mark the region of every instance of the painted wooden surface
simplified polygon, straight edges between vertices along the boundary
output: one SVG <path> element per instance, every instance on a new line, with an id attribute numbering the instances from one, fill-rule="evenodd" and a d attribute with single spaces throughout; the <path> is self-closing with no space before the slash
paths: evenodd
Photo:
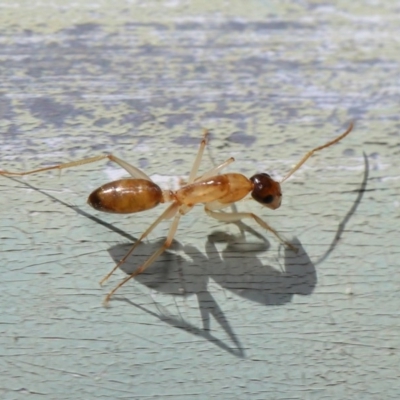
<path id="1" fill-rule="evenodd" d="M 21 170 L 111 152 L 141 168 L 164 187 L 172 187 L 188 174 L 204 127 L 212 129 L 210 148 L 203 161 L 203 170 L 234 155 L 237 161 L 228 169 L 250 175 L 263 170 L 281 178 L 306 151 L 338 135 L 352 119 L 357 127 L 346 140 L 312 158 L 284 187 L 283 207 L 273 213 L 247 200 L 237 207 L 256 212 L 299 247 L 298 255 L 281 247 L 273 237 L 249 222 L 254 231 L 241 238 L 239 228 L 210 221 L 199 207 L 183 219 L 173 246 L 148 272 L 120 289 L 108 309 L 101 307 L 104 296 L 125 274 L 119 270 L 104 288 L 98 282 L 163 208 L 132 216 L 105 215 L 88 208 L 86 196 L 100 184 L 125 174 L 113 165 L 104 163 L 19 179 L 0 178 L 1 289 L 0 294 L 0 391 L 2 399 L 137 399 L 157 398 L 206 399 L 398 399 L 400 395 L 399 153 L 400 47 L 399 9 L 395 2 L 298 2 L 238 1 L 190 2 L 178 1 L 117 2 L 5 1 L 0 4 L 0 125 L 0 169 Z M 160 244 L 167 228 L 164 223 L 123 267 L 131 271 Z"/>

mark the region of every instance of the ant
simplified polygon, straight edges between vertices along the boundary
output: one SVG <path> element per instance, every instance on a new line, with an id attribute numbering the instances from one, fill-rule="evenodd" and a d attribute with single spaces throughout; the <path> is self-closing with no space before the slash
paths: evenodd
<path id="1" fill-rule="evenodd" d="M 219 211 L 246 197 L 250 192 L 252 198 L 262 205 L 273 210 L 280 207 L 282 199 L 281 185 L 307 161 L 313 154 L 338 142 L 350 133 L 353 128 L 352 122 L 345 132 L 333 140 L 306 153 L 303 157 L 280 182 L 275 181 L 267 173 L 257 173 L 249 179 L 238 173 L 231 173 L 219 174 L 222 170 L 234 161 L 233 157 L 218 165 L 199 176 L 197 175 L 205 147 L 207 143 L 208 130 L 204 130 L 203 137 L 186 184 L 182 185 L 177 191 L 163 190 L 143 172 L 137 168 L 111 154 L 98 156 L 23 172 L 12 172 L 0 169 L 0 175 L 11 176 L 22 176 L 56 169 L 60 170 L 87 164 L 106 159 L 114 162 L 127 171 L 132 177 L 117 180 L 103 185 L 91 193 L 88 198 L 88 204 L 97 210 L 105 212 L 124 214 L 139 212 L 151 209 L 162 203 L 171 203 L 163 212 L 147 229 L 133 245 L 127 253 L 100 282 L 101 285 L 123 264 L 136 248 L 153 230 L 163 220 L 172 219 L 170 227 L 164 244 L 149 257 L 146 262 L 125 278 L 109 292 L 104 301 L 105 306 L 114 293 L 129 280 L 146 270 L 171 244 L 177 230 L 180 218 L 187 213 L 197 204 L 204 204 L 204 210 L 208 216 L 223 222 L 230 223 L 237 222 L 245 218 L 251 218 L 263 228 L 271 232 L 284 244 L 296 251 L 295 247 L 283 239 L 276 230 L 255 214 L 248 212 L 227 212 Z"/>

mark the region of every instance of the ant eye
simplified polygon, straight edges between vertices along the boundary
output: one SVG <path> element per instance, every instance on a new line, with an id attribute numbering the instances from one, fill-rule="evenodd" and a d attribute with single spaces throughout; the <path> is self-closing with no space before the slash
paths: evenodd
<path id="1" fill-rule="evenodd" d="M 274 198 L 272 195 L 268 195 L 264 198 L 263 199 L 263 203 L 267 204 L 272 203 L 272 202 Z"/>
<path id="2" fill-rule="evenodd" d="M 267 206 L 268 208 L 275 209 L 279 207 L 281 203 L 282 196 L 281 191 L 280 184 L 272 179 L 268 174 L 264 173 L 253 175 L 250 179 L 254 186 L 251 194 L 252 198 L 261 204 Z"/>

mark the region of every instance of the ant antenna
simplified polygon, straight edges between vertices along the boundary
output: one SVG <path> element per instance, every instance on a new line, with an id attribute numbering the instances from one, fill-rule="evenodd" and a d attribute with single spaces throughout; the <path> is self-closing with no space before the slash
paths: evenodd
<path id="1" fill-rule="evenodd" d="M 332 145 L 338 142 L 346 136 L 351 132 L 354 126 L 354 122 L 351 122 L 349 126 L 345 132 L 333 140 L 321 146 L 317 147 L 306 153 L 302 159 L 296 164 L 282 180 L 281 183 L 285 181 L 303 165 L 312 155 L 316 152 Z"/>

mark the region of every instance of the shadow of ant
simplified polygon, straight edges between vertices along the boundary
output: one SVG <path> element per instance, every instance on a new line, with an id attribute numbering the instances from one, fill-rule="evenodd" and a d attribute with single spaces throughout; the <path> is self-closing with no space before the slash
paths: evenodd
<path id="1" fill-rule="evenodd" d="M 220 231 L 216 231 L 207 236 L 205 255 L 192 245 L 184 246 L 174 239 L 170 250 L 163 253 L 158 260 L 143 273 L 133 278 L 137 281 L 151 289 L 174 296 L 197 296 L 202 324 L 200 328 L 168 312 L 164 307 L 153 300 L 159 313 L 154 312 L 145 307 L 121 297 L 114 296 L 113 300 L 122 300 L 175 327 L 200 336 L 236 356 L 244 358 L 245 352 L 224 313 L 208 289 L 210 278 L 225 289 L 248 300 L 267 305 L 281 305 L 291 301 L 293 295 L 310 295 L 316 286 L 317 280 L 315 267 L 297 238 L 289 242 L 298 249 L 297 254 L 285 246 L 284 255 L 284 268 L 280 271 L 270 265 L 264 265 L 257 255 L 269 249 L 269 242 L 260 234 L 255 235 L 264 239 L 260 242 L 248 242 L 244 236 L 231 235 Z M 126 273 L 131 273 L 155 250 L 162 244 L 163 239 L 154 243 L 141 245 L 136 249 L 137 253 L 120 268 Z M 231 339 L 232 345 L 230 346 L 212 334 L 210 329 L 211 315 Z M 127 251 L 129 244 L 112 246 L 108 251 L 116 263 Z M 172 251 L 184 252 L 190 261 Z M 217 246 L 222 243 L 226 245 L 222 252 L 218 251 Z M 253 230 L 245 225 L 245 230 Z"/>
<path id="2" fill-rule="evenodd" d="M 298 239 L 294 238 L 290 243 L 298 249 L 297 254 L 285 247 L 284 254 L 284 267 L 281 272 L 269 265 L 264 265 L 255 255 L 269 249 L 269 242 L 261 235 L 249 227 L 244 230 L 250 230 L 253 235 L 261 239 L 261 243 L 246 243 L 240 238 L 220 231 L 216 231 L 208 235 L 206 245 L 206 256 L 193 246 L 183 246 L 175 240 L 170 250 L 182 249 L 193 260 L 189 261 L 170 251 L 164 252 L 157 261 L 142 274 L 138 275 L 135 280 L 152 289 L 177 296 L 197 295 L 202 321 L 202 328 L 197 327 L 170 313 L 160 304 L 155 303 L 159 314 L 124 298 L 120 299 L 179 329 L 182 329 L 195 335 L 200 336 L 238 357 L 245 358 L 245 352 L 219 305 L 208 290 L 209 279 L 212 279 L 222 287 L 246 299 L 265 305 L 281 305 L 291 301 L 293 295 L 310 295 L 316 286 L 317 280 L 315 265 L 321 263 L 333 252 L 341 238 L 347 224 L 357 209 L 367 189 L 369 170 L 368 158 L 364 152 L 364 176 L 360 188 L 352 191 L 359 193 L 351 208 L 339 224 L 331 245 L 319 259 L 313 264 Z M 24 181 L 11 177 L 7 178 L 34 190 L 46 196 L 52 201 L 72 209 L 79 214 L 133 242 L 138 239 L 107 222 L 80 209 Z M 139 246 L 134 255 L 120 268 L 129 274 L 163 243 L 163 239 L 158 242 Z M 233 343 L 231 347 L 210 333 L 210 315 L 214 317 L 228 335 Z M 115 262 L 120 260 L 131 246 L 131 243 L 111 247 L 109 251 Z M 226 244 L 225 248 L 219 252 L 217 246 L 222 243 Z M 120 298 L 114 296 L 113 301 Z M 135 268 L 132 264 L 135 259 Z"/>
<path id="3" fill-rule="evenodd" d="M 200 336 L 232 354 L 244 358 L 245 354 L 239 340 L 232 329 L 222 310 L 208 290 L 209 277 L 225 288 L 241 296 L 266 305 L 283 304 L 290 301 L 293 295 L 293 287 L 297 286 L 298 294 L 310 294 L 315 286 L 316 282 L 315 268 L 310 267 L 309 259 L 298 240 L 292 242 L 300 251 L 296 254 L 289 250 L 285 250 L 285 261 L 284 271 L 280 273 L 269 266 L 263 266 L 255 254 L 269 250 L 269 242 L 260 234 L 249 227 L 245 228 L 260 239 L 260 243 L 244 243 L 233 236 L 217 231 L 207 236 L 206 256 L 193 246 L 183 246 L 175 239 L 169 251 L 164 252 L 157 261 L 134 279 L 151 289 L 178 296 L 197 295 L 202 321 L 202 329 L 184 321 L 181 317 L 170 314 L 162 305 L 155 303 L 159 314 L 153 312 L 140 305 L 123 298 L 128 303 L 179 329 L 183 329 L 195 335 Z M 12 177 L 7 178 L 43 194 L 51 200 L 73 210 L 80 215 L 128 239 L 130 243 L 113 246 L 108 250 L 115 262 L 119 261 L 137 238 L 107 222 L 28 183 Z M 163 243 L 164 238 L 156 242 L 139 246 L 135 253 L 120 269 L 129 274 Z M 230 338 L 233 344 L 232 348 L 210 333 L 210 316 L 213 316 Z M 296 265 L 305 265 L 314 272 L 307 277 L 309 283 L 302 285 L 301 273 L 289 279 L 291 272 Z M 256 287 L 250 282 L 234 287 L 238 276 L 243 276 L 251 264 L 255 269 L 250 275 L 257 283 Z M 171 251 L 181 249 L 192 258 L 192 263 Z M 222 259 L 216 249 L 216 244 L 226 242 L 226 247 L 222 252 Z M 239 262 L 238 253 L 246 251 L 245 262 Z M 279 293 L 274 287 L 277 278 L 281 283 Z M 114 295 L 113 300 L 122 299 Z"/>
<path id="4" fill-rule="evenodd" d="M 297 254 L 288 248 L 284 248 L 284 269 L 280 271 L 269 265 L 264 265 L 255 254 L 267 251 L 270 246 L 264 236 L 247 226 L 238 226 L 243 230 L 249 231 L 261 241 L 256 243 L 243 242 L 243 235 L 239 237 L 220 231 L 213 231 L 206 239 L 206 256 L 193 246 L 183 246 L 175 239 L 170 250 L 165 252 L 149 269 L 135 278 L 139 282 L 148 287 L 158 291 L 178 296 L 187 295 L 197 295 L 202 321 L 202 329 L 185 321 L 179 316 L 172 315 L 162 306 L 155 302 L 159 314 L 126 299 L 122 300 L 177 328 L 202 337 L 234 355 L 244 358 L 245 352 L 223 312 L 208 289 L 209 278 L 212 279 L 222 287 L 244 298 L 267 306 L 284 304 L 290 302 L 294 295 L 310 295 L 316 286 L 317 278 L 315 266 L 327 259 L 337 246 L 348 223 L 356 211 L 367 189 L 369 174 L 369 164 L 367 155 L 363 152 L 364 162 L 364 174 L 360 188 L 352 191 L 358 194 L 351 207 L 338 226 L 330 246 L 316 262 L 312 262 L 298 239 L 294 238 L 290 243 L 298 249 Z M 232 341 L 233 345 L 228 345 L 210 333 L 210 319 L 212 315 Z M 137 250 L 135 261 L 138 261 L 140 249 L 144 250 L 142 257 L 137 266 L 164 243 L 164 239 L 152 244 L 142 244 Z M 116 263 L 125 255 L 130 244 L 113 246 L 109 251 Z M 170 251 L 175 249 L 181 249 L 192 258 L 191 262 Z M 133 262 L 128 260 L 127 264 L 121 267 L 127 274 L 134 271 Z M 217 246 L 222 243 L 226 245 L 222 251 L 218 251 Z M 119 299 L 115 295 L 114 300 Z"/>

